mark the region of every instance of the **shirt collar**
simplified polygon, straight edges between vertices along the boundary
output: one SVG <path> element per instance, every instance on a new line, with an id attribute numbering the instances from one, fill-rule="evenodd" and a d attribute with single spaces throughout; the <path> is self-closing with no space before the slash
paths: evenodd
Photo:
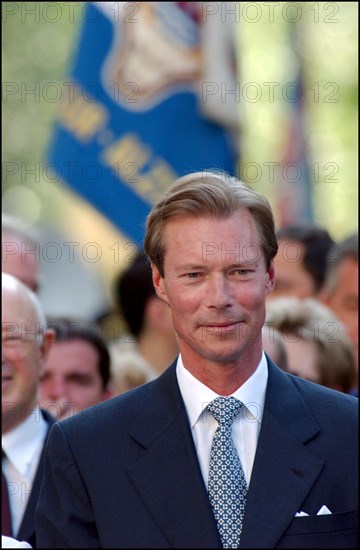
<path id="1" fill-rule="evenodd" d="M 178 358 L 176 372 L 178 382 L 190 423 L 192 429 L 203 413 L 209 403 L 215 399 L 218 395 L 192 375 L 184 366 L 180 354 Z M 251 422 L 257 421 L 261 424 L 262 415 L 264 407 L 265 397 L 268 375 L 268 370 L 266 357 L 264 352 L 256 369 L 246 382 L 231 395 L 240 400 L 246 408 L 245 418 Z"/>
<path id="2" fill-rule="evenodd" d="M 2 436 L 2 447 L 8 459 L 14 466 L 20 474 L 25 475 L 30 464 L 39 447 L 43 445 L 47 430 L 47 424 L 43 416 L 39 407 L 36 407 L 28 416 L 25 421 L 21 422 L 17 427 Z"/>

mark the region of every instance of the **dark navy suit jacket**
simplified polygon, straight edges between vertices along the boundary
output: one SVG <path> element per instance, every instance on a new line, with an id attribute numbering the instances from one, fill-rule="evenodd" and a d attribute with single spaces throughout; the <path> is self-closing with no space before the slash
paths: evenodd
<path id="1" fill-rule="evenodd" d="M 43 449 L 30 494 L 29 498 L 19 530 L 15 538 L 20 541 L 26 541 L 34 548 L 36 548 L 35 525 L 35 511 L 40 490 L 43 473 L 44 453 L 44 449 Z M 48 435 L 50 426 L 56 421 L 47 411 L 41 410 L 42 414 L 48 425 L 48 430 L 46 439 Z M 46 438 L 45 440 L 44 446 L 45 448 Z"/>
<path id="2" fill-rule="evenodd" d="M 45 454 L 45 474 L 36 515 L 37 547 L 64 548 L 221 548 L 220 539 L 201 473 L 185 408 L 177 382 L 174 363 L 166 372 L 153 382 L 86 410 L 70 419 L 55 424 L 51 429 Z M 357 450 L 357 399 L 285 373 L 268 360 L 269 376 L 261 427 L 248 495 L 241 539 L 241 548 L 349 548 L 357 546 L 358 473 Z M 324 504 L 333 514 L 315 516 Z M 308 517 L 294 517 L 300 511 L 307 513 Z"/>

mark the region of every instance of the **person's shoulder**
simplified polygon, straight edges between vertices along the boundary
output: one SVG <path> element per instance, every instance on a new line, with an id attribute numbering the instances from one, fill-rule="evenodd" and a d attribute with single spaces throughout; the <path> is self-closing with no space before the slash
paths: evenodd
<path id="1" fill-rule="evenodd" d="M 342 421 L 357 422 L 358 414 L 358 399 L 351 395 L 308 381 L 296 376 L 289 375 L 310 410 L 323 418 L 334 421 Z"/>
<path id="2" fill-rule="evenodd" d="M 330 388 L 314 382 L 309 381 L 298 376 L 289 374 L 293 380 L 298 389 L 307 394 L 311 395 L 315 395 L 318 399 L 322 399 L 334 401 L 338 401 L 349 404 L 349 406 L 353 406 L 357 408 L 358 400 L 355 396 Z"/>
<path id="3" fill-rule="evenodd" d="M 350 395 L 354 397 L 359 398 L 359 391 L 357 387 L 355 387 L 350 390 L 349 395 Z"/>
<path id="4" fill-rule="evenodd" d="M 134 412 L 141 404 L 141 402 L 146 401 L 146 396 L 151 394 L 152 388 L 146 387 L 153 382 L 150 382 L 128 391 L 124 393 L 97 404 L 89 407 L 69 418 L 60 422 L 61 426 L 66 429 L 74 426 L 78 426 L 81 428 L 85 425 L 91 424 L 94 421 L 98 422 L 102 421 L 107 422 L 108 418 L 114 420 L 115 417 L 119 415 L 125 420 L 128 416 L 132 416 Z"/>
<path id="5" fill-rule="evenodd" d="M 272 381 L 274 381 L 282 390 L 293 391 L 294 387 L 306 402 L 311 403 L 330 404 L 339 404 L 351 411 L 355 411 L 358 412 L 358 398 L 352 395 L 341 392 L 334 389 L 331 389 L 322 385 L 284 371 L 273 362 L 267 358 L 268 362 L 269 372 Z"/>
<path id="6" fill-rule="evenodd" d="M 171 400 L 171 388 L 174 388 L 174 384 L 170 381 L 175 378 L 174 369 L 170 368 L 157 378 L 153 380 L 119 395 L 85 409 L 68 419 L 57 422 L 65 433 L 78 433 L 91 430 L 93 435 L 95 430 L 105 430 L 107 426 L 113 426 L 118 420 L 120 425 L 125 425 L 142 418 L 150 409 L 154 418 L 159 410 L 161 410 L 163 402 Z"/>

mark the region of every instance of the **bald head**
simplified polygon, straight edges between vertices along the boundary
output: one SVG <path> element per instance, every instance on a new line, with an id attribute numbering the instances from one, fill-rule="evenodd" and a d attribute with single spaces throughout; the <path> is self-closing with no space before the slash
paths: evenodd
<path id="1" fill-rule="evenodd" d="M 46 322 L 44 313 L 41 305 L 37 297 L 33 291 L 20 280 L 16 277 L 7 273 L 2 273 L 2 289 L 3 313 L 6 313 L 6 304 L 11 305 L 12 310 L 10 314 L 12 318 L 11 322 L 13 323 L 26 323 L 30 329 L 37 324 L 40 330 L 44 329 Z M 23 329 L 26 326 L 23 324 Z M 10 320 L 7 321 L 9 324 Z"/>
<path id="2" fill-rule="evenodd" d="M 35 236 L 24 226 L 17 220 L 8 216 L 4 215 L 2 222 L 2 271 L 10 274 L 16 277 L 36 293 L 39 283 L 40 272 L 39 265 L 39 250 L 37 250 L 37 245 Z"/>

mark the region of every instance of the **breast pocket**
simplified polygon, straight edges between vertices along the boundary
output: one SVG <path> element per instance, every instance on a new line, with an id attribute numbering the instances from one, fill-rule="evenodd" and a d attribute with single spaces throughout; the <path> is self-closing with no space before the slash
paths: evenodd
<path id="1" fill-rule="evenodd" d="M 294 519 L 276 546 L 278 548 L 357 548 L 358 538 L 358 515 L 356 511 L 336 514 L 313 516 L 298 517 Z"/>

